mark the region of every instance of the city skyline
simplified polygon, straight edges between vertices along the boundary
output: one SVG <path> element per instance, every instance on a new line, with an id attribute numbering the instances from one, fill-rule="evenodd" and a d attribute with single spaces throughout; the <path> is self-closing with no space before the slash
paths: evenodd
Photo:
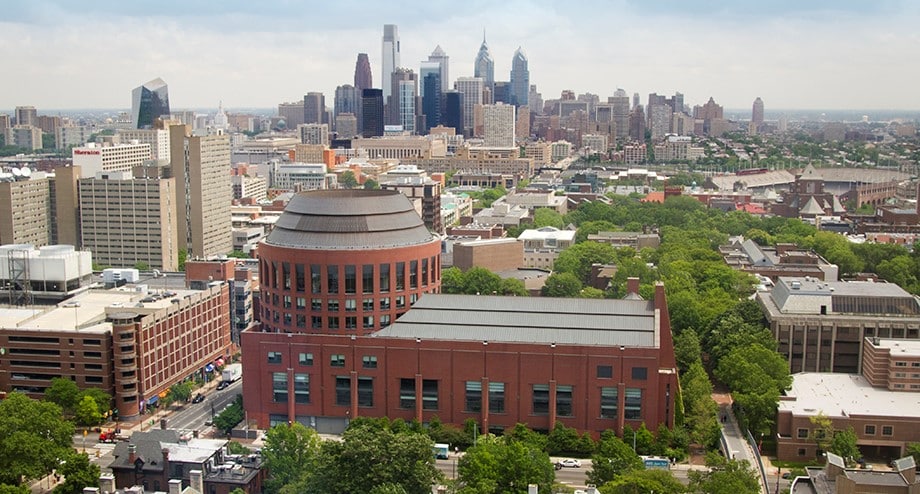
<path id="1" fill-rule="evenodd" d="M 920 37 L 911 29 L 920 16 L 920 6 L 894 0 L 866 3 L 823 0 L 801 4 L 789 1 L 738 5 L 726 0 L 712 0 L 690 5 L 668 2 L 651 5 L 636 1 L 588 2 L 557 9 L 550 1 L 515 1 L 500 6 L 476 1 L 460 14 L 443 2 L 382 4 L 351 1 L 299 9 L 288 2 L 252 5 L 239 1 L 222 2 L 220 12 L 205 4 L 186 5 L 170 0 L 129 4 L 105 0 L 76 6 L 61 0 L 15 1 L 6 7 L 0 37 L 8 52 L 7 67 L 18 76 L 0 81 L 0 109 L 32 104 L 38 109 L 131 108 L 131 89 L 156 77 L 169 83 L 172 108 L 215 106 L 221 99 L 227 107 L 272 107 L 316 90 L 331 98 L 337 86 L 352 82 L 357 53 L 368 53 L 373 74 L 381 73 L 380 45 L 384 23 L 397 25 L 401 44 L 401 66 L 417 71 L 438 44 L 451 58 L 451 81 L 474 74 L 473 65 L 485 28 L 498 82 L 508 80 L 514 51 L 521 46 L 529 58 L 530 80 L 547 99 L 557 98 L 563 89 L 611 97 L 618 86 L 631 93 L 685 94 L 687 105 L 702 104 L 711 97 L 726 108 L 747 108 L 760 96 L 766 108 L 918 110 L 920 101 L 911 84 L 920 70 L 909 62 L 920 47 Z M 323 17 L 341 22 L 315 22 Z"/>

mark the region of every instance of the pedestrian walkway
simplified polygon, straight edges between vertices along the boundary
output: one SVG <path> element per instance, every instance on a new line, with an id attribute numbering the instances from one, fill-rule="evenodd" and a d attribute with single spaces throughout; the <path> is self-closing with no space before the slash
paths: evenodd
<path id="1" fill-rule="evenodd" d="M 728 449 L 725 452 L 725 456 L 730 459 L 737 460 L 747 460 L 749 464 L 757 474 L 760 486 L 760 490 L 765 494 L 764 483 L 758 463 L 757 456 L 745 436 L 732 412 L 731 404 L 723 401 L 719 404 L 719 411 L 723 437 L 725 442 L 722 446 Z"/>

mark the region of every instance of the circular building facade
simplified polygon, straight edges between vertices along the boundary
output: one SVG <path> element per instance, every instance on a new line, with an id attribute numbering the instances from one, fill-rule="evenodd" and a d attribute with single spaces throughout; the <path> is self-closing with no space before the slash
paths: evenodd
<path id="1" fill-rule="evenodd" d="M 341 190 L 303 191 L 292 198 L 270 234 L 259 246 L 262 326 L 264 330 L 279 332 L 316 332 L 363 335 L 387 326 L 407 310 L 423 293 L 440 292 L 440 239 L 427 229 L 410 201 L 401 192 L 386 190 Z"/>

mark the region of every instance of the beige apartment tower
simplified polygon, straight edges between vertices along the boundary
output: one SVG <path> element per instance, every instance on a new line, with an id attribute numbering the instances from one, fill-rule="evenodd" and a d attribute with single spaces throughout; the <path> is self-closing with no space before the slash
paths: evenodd
<path id="1" fill-rule="evenodd" d="M 51 209 L 49 178 L 43 177 L 33 177 L 25 180 L 6 181 L 0 182 L 0 245 L 15 244 L 30 244 L 36 247 L 50 245 L 51 235 L 50 227 Z"/>
<path id="2" fill-rule="evenodd" d="M 129 172 L 101 172 L 94 178 L 79 180 L 79 199 L 81 215 L 81 231 L 83 248 L 91 251 L 95 264 L 119 268 L 127 268 L 143 265 L 148 269 L 157 269 L 163 271 L 178 271 L 179 236 L 175 178 L 133 178 Z"/>
<path id="3" fill-rule="evenodd" d="M 179 248 L 185 251 L 190 259 L 229 254 L 232 250 L 231 204 L 233 195 L 231 181 L 231 150 L 229 137 L 225 135 L 193 135 L 188 125 L 172 125 L 170 129 L 170 163 L 172 174 L 176 179 L 177 203 L 179 218 Z"/>

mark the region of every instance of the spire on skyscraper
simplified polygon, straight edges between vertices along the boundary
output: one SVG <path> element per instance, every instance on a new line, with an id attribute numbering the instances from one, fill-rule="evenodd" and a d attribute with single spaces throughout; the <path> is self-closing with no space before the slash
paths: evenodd
<path id="1" fill-rule="evenodd" d="M 359 53 L 356 62 L 354 78 L 354 87 L 357 89 L 359 94 L 361 90 L 371 88 L 373 87 L 372 78 L 372 73 L 367 53 Z"/>
<path id="2" fill-rule="evenodd" d="M 492 90 L 494 87 L 494 61 L 488 47 L 485 36 L 485 28 L 483 34 L 483 40 L 476 58 L 474 66 L 474 76 L 482 78 L 484 82 L 484 86 Z"/>

